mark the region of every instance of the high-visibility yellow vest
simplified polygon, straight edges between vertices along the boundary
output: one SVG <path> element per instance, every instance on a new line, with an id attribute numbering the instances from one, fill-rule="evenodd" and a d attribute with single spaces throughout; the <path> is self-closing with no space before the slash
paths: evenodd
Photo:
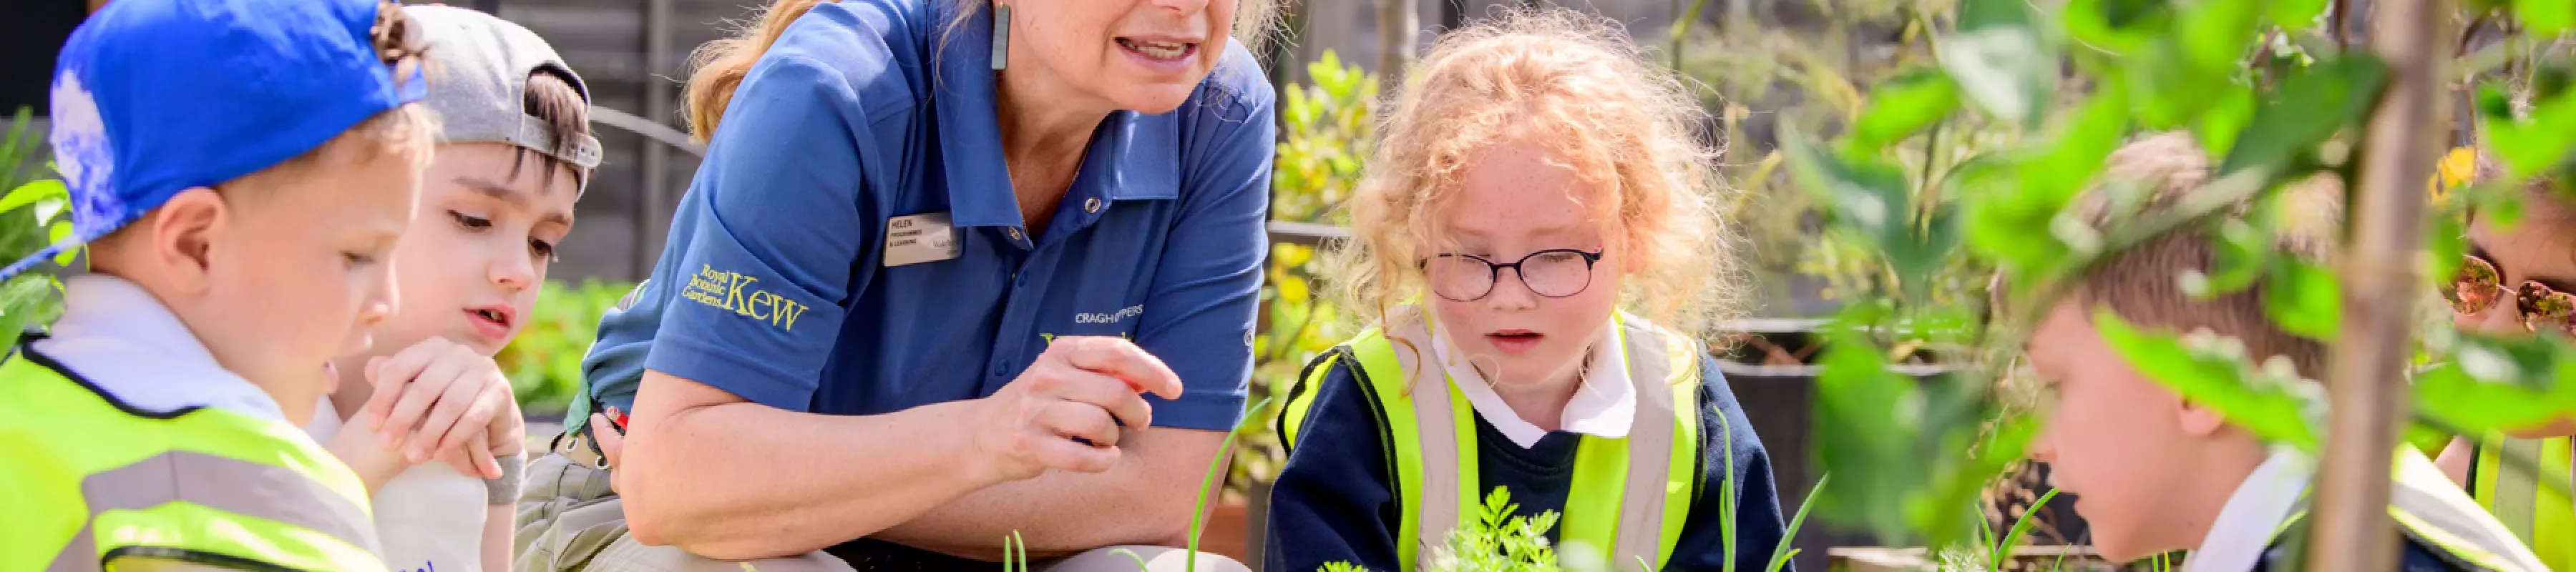
<path id="1" fill-rule="evenodd" d="M 141 410 L 120 401 L 24 344 L 0 362 L 0 461 L 0 503 L 6 524 L 0 526 L 0 570 L 105 571 L 174 561 L 253 570 L 385 571 L 360 477 L 289 423 L 207 406 L 165 413 Z"/>
<path id="2" fill-rule="evenodd" d="M 1573 480 L 1560 520 L 1559 544 L 1583 543 L 1603 552 L 1623 571 L 1643 560 L 1660 569 L 1667 562 L 1699 488 L 1699 431 L 1700 349 L 1695 342 L 1634 317 L 1621 315 L 1614 332 L 1626 349 L 1623 362 L 1639 392 L 1635 421 L 1627 438 L 1613 439 L 1584 435 L 1578 445 Z M 1446 535 L 1460 523 L 1460 514 L 1478 514 L 1482 506 L 1478 476 L 1476 415 L 1442 368 L 1427 359 L 1432 334 L 1418 307 L 1404 306 L 1393 312 L 1387 325 L 1363 333 L 1315 360 L 1302 377 L 1280 415 L 1282 442 L 1293 448 L 1327 373 L 1338 364 L 1356 363 L 1357 383 L 1375 409 L 1392 465 L 1401 517 L 1396 541 L 1404 572 L 1424 569 L 1432 555 L 1424 548 L 1446 546 Z"/>
<path id="3" fill-rule="evenodd" d="M 2389 512 L 2402 534 L 2433 549 L 2450 562 L 2474 570 L 2493 572 L 2550 572 L 2533 552 L 2450 480 L 2418 449 L 2401 446 L 2395 455 Z M 2307 512 L 2304 508 L 2285 520 L 2282 531 L 2301 525 Z"/>
<path id="4" fill-rule="evenodd" d="M 2493 433 L 2480 441 L 2471 489 L 2474 498 L 2519 539 L 2532 548 L 2543 562 L 2557 571 L 2576 571 L 2576 501 L 2572 501 L 2568 489 L 2576 487 L 2576 479 L 2571 479 L 2571 456 L 2576 456 L 2570 438 L 2516 439 Z"/>

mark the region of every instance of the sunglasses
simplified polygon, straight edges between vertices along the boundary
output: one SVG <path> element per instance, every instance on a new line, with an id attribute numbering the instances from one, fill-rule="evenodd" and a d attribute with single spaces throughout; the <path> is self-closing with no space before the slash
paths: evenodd
<path id="1" fill-rule="evenodd" d="M 2475 254 L 2469 254 L 2448 288 L 2442 290 L 2456 313 L 2464 315 L 2482 314 L 2510 296 L 2513 300 L 2520 321 L 2527 330 L 2535 332 L 2549 331 L 2576 336 L 2576 301 L 2576 294 L 2558 291 L 2538 281 L 2525 281 L 2516 289 L 2509 289 L 2502 284 L 2501 274 L 2493 263 Z"/>

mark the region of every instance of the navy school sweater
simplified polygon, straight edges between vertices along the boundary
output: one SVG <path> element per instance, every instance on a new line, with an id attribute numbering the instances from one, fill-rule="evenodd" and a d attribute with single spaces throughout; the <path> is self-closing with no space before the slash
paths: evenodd
<path id="1" fill-rule="evenodd" d="M 1399 571 L 1397 549 L 1400 512 L 1378 420 L 1346 359 L 1335 364 L 1315 390 L 1320 392 L 1272 492 L 1263 569 L 1268 572 L 1314 572 L 1328 562 L 1345 561 L 1381 572 Z M 1701 412 L 1699 471 L 1701 479 L 1679 538 L 1664 571 L 1722 570 L 1726 560 L 1719 509 L 1728 456 L 1732 456 L 1739 501 L 1735 522 L 1735 559 L 1740 570 L 1762 570 L 1785 532 L 1768 457 L 1712 358 L 1702 357 L 1703 381 L 1697 404 Z M 1543 511 L 1564 512 L 1581 434 L 1551 431 L 1529 450 L 1520 449 L 1478 413 L 1479 498 L 1496 486 L 1507 487 L 1522 516 L 1534 516 Z M 1547 536 L 1555 543 L 1558 530 L 1550 529 Z M 1462 519 L 1476 518 L 1471 510 L 1462 512 Z"/>

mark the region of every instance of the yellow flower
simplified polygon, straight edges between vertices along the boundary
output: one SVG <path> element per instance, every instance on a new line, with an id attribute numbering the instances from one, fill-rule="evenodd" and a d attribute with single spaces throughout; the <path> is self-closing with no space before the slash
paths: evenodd
<path id="1" fill-rule="evenodd" d="M 2428 182 L 2428 190 L 2434 204 L 2438 205 L 2447 200 L 2451 191 L 2466 185 L 2473 180 L 2476 174 L 2477 157 L 2474 150 L 2465 147 L 2451 149 L 2440 160 L 2437 165 L 2437 173 L 2435 179 Z"/>

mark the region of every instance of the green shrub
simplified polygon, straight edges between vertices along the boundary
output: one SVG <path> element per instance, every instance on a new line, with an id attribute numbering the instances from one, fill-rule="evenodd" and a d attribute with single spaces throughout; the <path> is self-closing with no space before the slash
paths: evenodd
<path id="1" fill-rule="evenodd" d="M 1272 220 L 1319 223 L 1333 222 L 1361 176 L 1375 127 L 1371 107 L 1380 93 L 1377 79 L 1329 51 L 1308 66 L 1312 84 L 1290 87 L 1280 111 L 1284 136 L 1277 151 L 1272 182 Z M 1271 398 L 1268 406 L 1256 408 L 1245 415 L 1257 430 L 1249 432 L 1228 476 L 1226 494 L 1240 498 L 1254 482 L 1274 478 L 1285 455 L 1273 422 L 1304 364 L 1352 333 L 1346 317 L 1316 284 L 1326 275 L 1322 258 L 1314 247 L 1275 242 L 1267 262 L 1266 276 L 1260 295 L 1263 304 L 1262 329 L 1256 341 L 1252 400 Z"/>
<path id="2" fill-rule="evenodd" d="M 31 132 L 32 110 L 21 107 L 0 134 L 0 189 L 9 189 L 0 199 L 0 264 L 12 263 L 71 234 L 67 190 L 61 181 L 44 176 L 51 168 L 27 169 L 41 149 L 42 134 Z M 53 265 L 40 264 L 0 284 L 0 347 L 13 347 L 22 332 L 49 324 L 61 314 L 61 286 L 56 276 L 60 266 L 68 266 L 77 260 L 78 248 L 57 256 Z"/>
<path id="3" fill-rule="evenodd" d="M 509 378 L 522 409 L 531 412 L 555 412 L 565 410 L 578 393 L 582 379 L 582 361 L 595 337 L 601 317 L 635 286 L 631 283 L 587 280 L 575 285 L 551 280 L 539 297 L 518 336 L 494 358 Z"/>

